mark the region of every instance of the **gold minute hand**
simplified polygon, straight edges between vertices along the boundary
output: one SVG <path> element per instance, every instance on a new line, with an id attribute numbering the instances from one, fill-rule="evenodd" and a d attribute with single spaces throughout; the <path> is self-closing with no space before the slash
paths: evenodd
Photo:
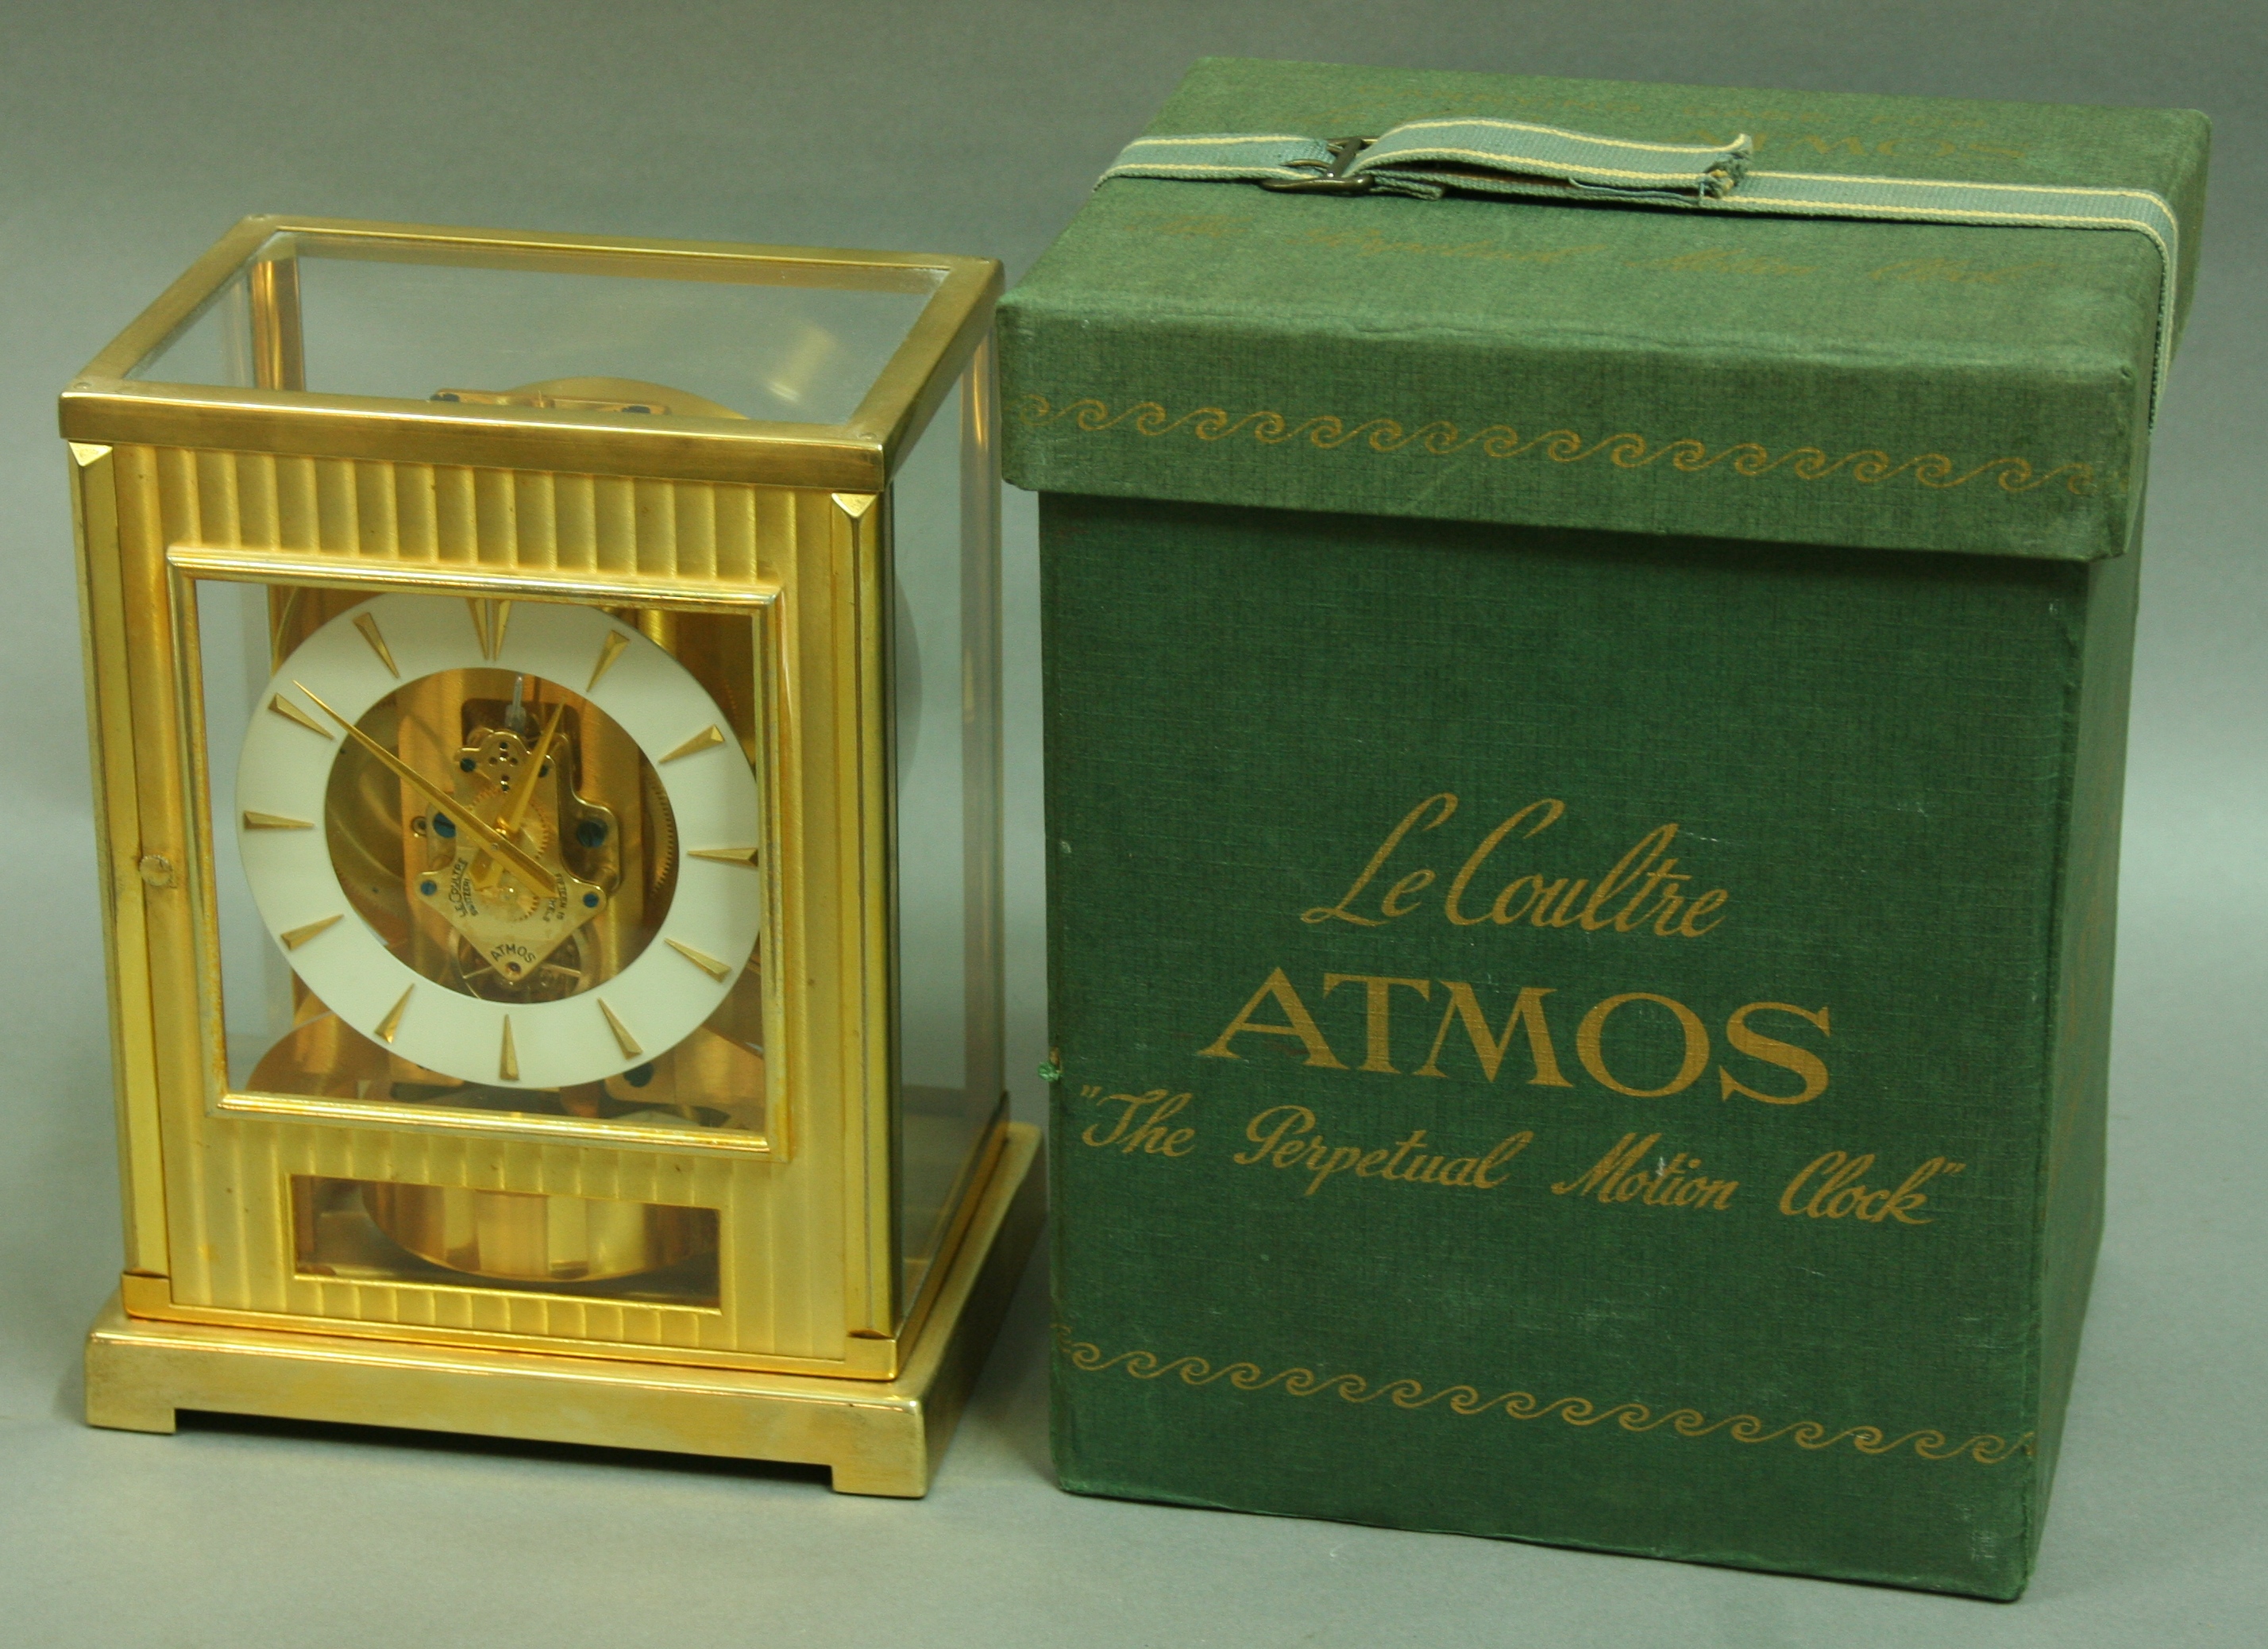
<path id="1" fill-rule="evenodd" d="M 478 818 L 475 811 L 461 805 L 331 708 L 324 701 L 295 680 L 292 685 L 399 777 L 469 830 L 483 849 L 512 865 L 515 869 L 532 879 L 538 889 L 556 889 L 556 879 L 537 861 Z"/>
<path id="2" fill-rule="evenodd" d="M 501 832 L 508 839 L 516 840 L 566 706 L 563 703 L 554 706 L 547 718 L 537 745 L 527 764 L 526 777 L 522 780 L 520 789 L 501 825 Z"/>
<path id="3" fill-rule="evenodd" d="M 554 706 L 547 718 L 538 743 L 527 762 L 520 786 L 504 816 L 498 821 L 497 828 L 504 837 L 517 843 L 520 829 L 565 707 L 563 703 Z M 494 879 L 495 872 L 492 868 L 487 877 L 475 879 L 483 886 Z"/>

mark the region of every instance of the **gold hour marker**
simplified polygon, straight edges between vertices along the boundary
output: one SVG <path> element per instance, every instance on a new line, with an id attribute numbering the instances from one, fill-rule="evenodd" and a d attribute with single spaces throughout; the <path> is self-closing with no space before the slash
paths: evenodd
<path id="1" fill-rule="evenodd" d="M 247 809 L 241 814 L 243 828 L 250 829 L 310 829 L 314 827 L 310 821 Z"/>
<path id="2" fill-rule="evenodd" d="M 595 688 L 600 680 L 614 665 L 629 644 L 627 637 L 619 631 L 610 631 L 603 643 L 599 658 L 585 690 L 586 695 Z"/>
<path id="3" fill-rule="evenodd" d="M 278 936 L 286 951 L 295 951 L 342 920 L 342 913 L 333 915 L 312 923 L 285 931 Z"/>
<path id="4" fill-rule="evenodd" d="M 377 1027 L 376 1034 L 381 1042 L 391 1044 L 400 1026 L 415 989 L 414 985 L 403 992 L 400 998 Z"/>
<path id="5" fill-rule="evenodd" d="M 597 998 L 597 1004 L 625 1057 L 638 1058 L 644 1051 L 616 1012 L 602 998 Z"/>
<path id="6" fill-rule="evenodd" d="M 753 847 L 729 847 L 701 850 L 687 850 L 688 856 L 752 868 L 755 867 L 760 850 Z"/>
<path id="7" fill-rule="evenodd" d="M 677 760 L 724 742 L 724 734 L 718 727 L 712 724 L 661 757 L 660 761 L 665 763 Z"/>
<path id="8" fill-rule="evenodd" d="M 356 618 L 355 626 L 391 674 L 398 680 L 401 674 L 374 616 L 365 612 Z"/>
<path id="9" fill-rule="evenodd" d="M 269 710 L 329 740 L 335 737 L 312 715 L 279 694 L 271 697 Z"/>
<path id="10" fill-rule="evenodd" d="M 728 977 L 730 970 L 725 963 L 674 938 L 670 938 L 665 942 L 718 982 L 722 983 Z"/>
<path id="11" fill-rule="evenodd" d="M 499 1067 L 499 1078 L 505 1082 L 518 1082 L 519 1071 L 509 1016 L 505 1015 L 503 1019 Z"/>
<path id="12" fill-rule="evenodd" d="M 482 657 L 491 660 L 497 659 L 504 644 L 512 602 L 468 598 L 468 604 Z"/>

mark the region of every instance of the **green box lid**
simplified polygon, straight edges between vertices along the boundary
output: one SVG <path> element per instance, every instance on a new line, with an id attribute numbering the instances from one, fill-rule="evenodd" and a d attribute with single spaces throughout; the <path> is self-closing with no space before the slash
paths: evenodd
<path id="1" fill-rule="evenodd" d="M 1105 183 L 1001 307 L 1007 475 L 1044 491 L 1815 543 L 2091 560 L 2125 548 L 2144 482 L 2164 263 L 2156 241 L 2131 231 L 1719 214 L 1665 205 L 1275 193 L 1249 183 L 1120 179 Z M 1505 119 L 1649 142 L 1719 144 L 1749 135 L 1756 169 L 2154 193 L 2179 223 L 2171 328 L 2185 318 L 2199 242 L 2209 123 L 2195 112 L 1795 92 L 1211 59 L 1197 63 L 1145 136 L 1254 133 L 1373 136 L 1407 121 L 1448 116 Z"/>

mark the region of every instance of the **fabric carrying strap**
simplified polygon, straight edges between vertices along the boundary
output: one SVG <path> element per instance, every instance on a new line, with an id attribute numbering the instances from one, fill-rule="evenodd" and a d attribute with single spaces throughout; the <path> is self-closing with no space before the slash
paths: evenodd
<path id="1" fill-rule="evenodd" d="M 2178 261 L 2178 222 L 2163 199 L 2150 192 L 1768 171 L 1752 167 L 1749 137 L 1719 146 L 1644 143 L 1498 119 L 1442 118 L 1408 121 L 1373 139 L 1322 140 L 1287 135 L 1201 135 L 1144 138 L 1129 144 L 1098 182 L 1124 178 L 1247 182 L 1286 192 L 1395 195 L 1432 200 L 1450 193 L 1662 206 L 1698 211 L 2133 232 L 2147 236 L 2160 253 L 2161 276 L 2149 409 L 2154 424 L 2170 357 Z"/>

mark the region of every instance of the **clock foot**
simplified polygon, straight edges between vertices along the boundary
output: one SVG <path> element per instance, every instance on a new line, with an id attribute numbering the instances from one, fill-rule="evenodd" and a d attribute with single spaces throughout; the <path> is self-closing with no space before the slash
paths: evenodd
<path id="1" fill-rule="evenodd" d="M 177 1405 L 144 1359 L 122 1349 L 116 1330 L 121 1328 L 150 1326 L 129 1323 L 114 1294 L 91 1333 L 85 1351 L 85 1401 L 86 1423 L 94 1427 L 170 1435 L 177 1430 Z"/>

